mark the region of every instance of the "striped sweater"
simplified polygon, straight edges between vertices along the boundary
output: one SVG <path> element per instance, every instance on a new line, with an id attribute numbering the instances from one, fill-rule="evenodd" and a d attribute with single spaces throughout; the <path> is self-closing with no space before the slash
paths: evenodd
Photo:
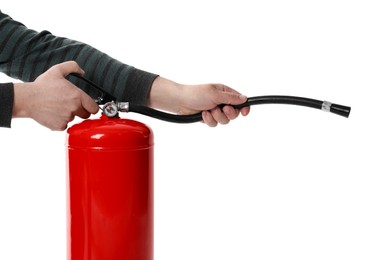
<path id="1" fill-rule="evenodd" d="M 81 42 L 53 35 L 47 31 L 37 32 L 27 28 L 21 23 L 14 20 L 9 16 L 0 11 L 0 71 L 11 77 L 27 82 L 33 81 L 41 74 L 54 65 L 66 61 L 72 60 L 76 61 L 85 72 L 85 77 L 102 87 L 118 99 L 118 101 L 126 101 L 136 104 L 145 105 L 150 88 L 157 75 L 137 69 L 135 67 L 124 64 L 104 53 L 88 45 Z M 0 83 L 0 127 L 10 127 L 11 125 L 13 102 L 13 83 Z M 71 79 L 71 81 L 78 86 L 91 95 L 92 90 L 77 79 Z"/>

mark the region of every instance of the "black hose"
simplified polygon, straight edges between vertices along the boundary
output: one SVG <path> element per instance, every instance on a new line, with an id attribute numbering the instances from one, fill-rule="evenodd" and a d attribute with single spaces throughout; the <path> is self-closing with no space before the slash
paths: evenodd
<path id="1" fill-rule="evenodd" d="M 318 100 L 300 97 L 292 96 L 271 95 L 269 96 L 263 96 L 249 97 L 246 102 L 239 105 L 230 105 L 238 109 L 248 106 L 264 104 L 286 104 L 304 106 L 319 109 L 349 118 L 351 108 L 349 107 Z M 164 112 L 144 106 L 135 105 L 129 104 L 128 112 L 133 112 L 141 114 L 165 121 L 177 123 L 192 123 L 202 121 L 202 114 L 200 113 L 189 115 L 177 115 Z M 100 105 L 112 101 L 117 101 L 116 98 L 99 86 L 78 74 L 72 73 L 68 76 L 73 76 L 92 86 L 100 92 L 98 97 L 96 98 L 96 102 Z M 220 104 L 221 109 L 226 104 Z"/>
<path id="2" fill-rule="evenodd" d="M 270 96 L 263 96 L 249 97 L 245 103 L 238 105 L 231 105 L 235 108 L 239 109 L 248 106 L 264 104 L 288 104 L 293 105 L 304 106 L 319 109 L 333 113 L 338 115 L 343 116 L 348 118 L 350 113 L 351 109 L 350 107 L 331 103 L 329 102 L 306 98 L 293 96 L 277 96 L 274 95 Z M 134 105 L 129 105 L 129 112 L 133 112 L 141 114 L 165 121 L 176 123 L 191 123 L 198 122 L 202 120 L 202 114 L 200 113 L 195 114 L 191 115 L 176 115 L 164 112 L 147 107 Z M 226 105 L 220 105 L 221 108 Z"/>

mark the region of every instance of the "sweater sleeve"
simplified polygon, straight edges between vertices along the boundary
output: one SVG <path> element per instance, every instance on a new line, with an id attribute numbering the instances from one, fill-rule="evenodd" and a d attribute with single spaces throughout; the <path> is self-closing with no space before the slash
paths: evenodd
<path id="1" fill-rule="evenodd" d="M 77 62 L 82 69 L 86 72 L 84 76 L 97 84 L 114 96 L 120 101 L 126 101 L 133 104 L 146 105 L 148 96 L 152 84 L 157 75 L 144 71 L 123 63 L 87 44 L 66 38 L 55 36 L 47 31 L 37 32 L 28 28 L 21 23 L 14 20 L 9 16 L 0 11 L 0 71 L 14 78 L 27 82 L 33 81 L 41 74 L 54 65 L 66 61 L 73 60 Z M 71 78 L 70 80 L 93 97 L 93 91 L 80 80 Z"/>
<path id="2" fill-rule="evenodd" d="M 0 127 L 10 127 L 11 125 L 12 114 L 13 106 L 14 95 L 13 84 L 11 83 L 0 84 Z"/>

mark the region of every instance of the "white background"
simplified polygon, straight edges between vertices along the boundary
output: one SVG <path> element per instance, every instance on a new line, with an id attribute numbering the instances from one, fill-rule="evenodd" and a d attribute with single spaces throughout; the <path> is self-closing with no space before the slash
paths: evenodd
<path id="1" fill-rule="evenodd" d="M 86 42 L 124 62 L 182 83 L 222 82 L 249 96 L 276 94 L 304 96 L 352 106 L 350 119 L 313 109 L 282 105 L 253 106 L 249 116 L 232 121 L 229 125 L 209 128 L 203 124 L 179 125 L 131 114 L 121 115 L 147 123 L 155 132 L 155 260 L 276 259 L 377 259 L 390 259 L 390 217 L 389 114 L 388 95 L 390 63 L 390 10 L 385 1 L 330 0 L 326 1 L 249 1 L 179 0 L 107 1 L 58 1 L 2 1 L 1 10 L 35 30 L 49 30 L 54 34 Z M 66 259 L 65 148 L 65 132 L 53 132 L 28 119 L 15 119 L 11 129 L 0 129 L 0 259 L 11 260 L 40 259 Z M 1 83 L 11 80 L 2 75 Z"/>

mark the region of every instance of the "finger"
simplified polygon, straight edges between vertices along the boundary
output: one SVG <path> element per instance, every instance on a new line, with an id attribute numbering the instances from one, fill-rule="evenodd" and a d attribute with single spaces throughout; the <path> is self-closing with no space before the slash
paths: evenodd
<path id="1" fill-rule="evenodd" d="M 210 111 L 212 116 L 217 122 L 221 124 L 225 124 L 229 123 L 230 120 L 228 118 L 222 111 L 218 106 Z"/>
<path id="2" fill-rule="evenodd" d="M 217 122 L 213 117 L 209 111 L 203 111 L 202 113 L 202 117 L 205 124 L 206 124 L 210 127 L 214 127 L 217 126 L 218 123 Z"/>
<path id="3" fill-rule="evenodd" d="M 91 113 L 84 109 L 85 108 L 80 108 L 75 114 L 75 116 L 77 116 L 81 118 L 86 119 L 90 117 Z M 73 120 L 74 119 L 70 120 L 73 121 Z"/>
<path id="4" fill-rule="evenodd" d="M 250 106 L 246 106 L 248 107 L 244 107 L 240 109 L 240 112 L 242 116 L 247 116 L 249 114 L 250 110 Z"/>
<path id="5" fill-rule="evenodd" d="M 233 120 L 237 118 L 239 116 L 240 112 L 240 110 L 238 109 L 236 109 L 231 106 L 225 105 L 222 109 L 223 112 L 229 120 Z"/>
<path id="6" fill-rule="evenodd" d="M 50 130 L 55 131 L 63 131 L 67 129 L 68 125 L 66 124 L 62 124 L 62 125 L 54 127 L 49 127 Z"/>
<path id="7" fill-rule="evenodd" d="M 73 121 L 76 116 L 81 118 L 86 119 L 90 117 L 91 113 L 88 111 L 79 103 L 77 107 L 73 111 L 69 111 L 69 113 L 66 118 L 64 118 L 65 121 L 69 123 L 69 122 Z"/>
<path id="8" fill-rule="evenodd" d="M 71 73 L 75 73 L 83 75 L 84 73 L 84 72 L 78 64 L 74 61 L 67 61 L 53 66 L 52 69 L 54 69 L 58 71 L 61 75 L 65 77 Z"/>
<path id="9" fill-rule="evenodd" d="M 98 104 L 89 96 L 85 93 L 80 90 L 81 92 L 81 103 L 83 108 L 91 114 L 95 114 L 98 112 L 99 108 Z"/>
<path id="10" fill-rule="evenodd" d="M 67 129 L 68 125 L 67 121 L 58 121 L 60 122 L 53 123 L 53 122 L 46 126 L 47 127 L 51 130 L 54 131 L 63 131 Z"/>

